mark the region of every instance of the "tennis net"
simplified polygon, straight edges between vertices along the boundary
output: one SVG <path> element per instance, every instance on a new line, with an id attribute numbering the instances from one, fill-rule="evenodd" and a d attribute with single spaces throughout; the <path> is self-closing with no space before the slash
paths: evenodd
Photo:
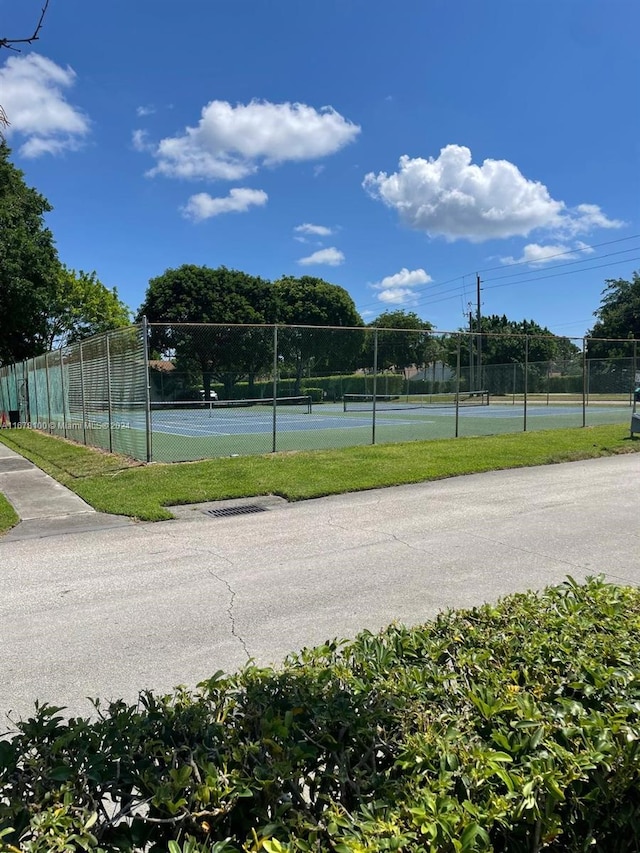
<path id="1" fill-rule="evenodd" d="M 217 411 L 224 411 L 241 409 L 270 408 L 286 409 L 291 408 L 297 412 L 312 413 L 312 397 L 307 395 L 270 398 L 215 400 L 171 401 L 151 401 L 151 412 L 164 412 L 168 414 L 173 414 L 197 412 L 207 412 L 211 414 Z"/>
<path id="2" fill-rule="evenodd" d="M 343 408 L 345 412 L 350 411 L 360 412 L 373 410 L 375 401 L 375 408 L 381 410 L 398 410 L 432 408 L 448 408 L 489 405 L 489 391 L 469 391 L 456 393 L 389 395 L 357 394 L 343 394 Z"/>

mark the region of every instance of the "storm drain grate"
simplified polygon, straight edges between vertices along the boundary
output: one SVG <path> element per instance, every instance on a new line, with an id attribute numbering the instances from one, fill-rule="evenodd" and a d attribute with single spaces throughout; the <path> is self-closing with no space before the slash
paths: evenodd
<path id="1" fill-rule="evenodd" d="M 205 510 L 205 514 L 215 517 L 225 517 L 249 514 L 257 513 L 266 511 L 266 508 L 262 506 L 253 504 Z"/>

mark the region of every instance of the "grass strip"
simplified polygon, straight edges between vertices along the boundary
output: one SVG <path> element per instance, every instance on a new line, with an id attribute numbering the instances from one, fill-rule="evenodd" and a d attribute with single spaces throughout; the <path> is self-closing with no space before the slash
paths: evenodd
<path id="1" fill-rule="evenodd" d="M 628 429 L 619 424 L 593 427 L 360 447 L 206 460 L 201 462 L 145 465 L 33 431 L 3 431 L 0 439 L 78 494 L 97 510 L 152 521 L 172 518 L 167 506 L 216 500 L 274 494 L 292 501 L 343 493 L 440 479 L 467 474 L 588 459 L 640 450 L 640 439 L 629 437 Z"/>
<path id="2" fill-rule="evenodd" d="M 0 430 L 0 441 L 26 458 L 68 487 L 75 479 L 94 476 L 109 475 L 126 468 L 141 467 L 141 463 L 127 457 L 102 451 L 96 448 L 88 447 L 38 431 L 26 430 Z"/>
<path id="3" fill-rule="evenodd" d="M 6 532 L 18 523 L 19 518 L 10 502 L 0 493 L 0 535 Z"/>

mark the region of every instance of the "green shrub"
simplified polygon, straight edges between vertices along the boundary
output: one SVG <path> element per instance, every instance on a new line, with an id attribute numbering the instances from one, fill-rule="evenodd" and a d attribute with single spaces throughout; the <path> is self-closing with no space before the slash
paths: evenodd
<path id="1" fill-rule="evenodd" d="M 302 388 L 302 394 L 311 397 L 312 403 L 322 402 L 324 394 L 323 388 L 304 386 Z"/>
<path id="2" fill-rule="evenodd" d="M 582 586 L 570 580 L 541 594 L 515 594 L 494 605 L 443 614 L 420 629 L 394 625 L 376 635 L 366 632 L 348 644 L 332 642 L 288 658 L 279 671 L 249 667 L 231 678 L 218 673 L 192 693 L 180 688 L 171 697 L 142 693 L 136 707 L 117 701 L 104 708 L 96 701 L 97 720 L 62 719 L 59 709 L 43 705 L 0 744 L 0 849 L 48 853 L 55 850 L 140 851 L 182 853 L 245 851 L 335 851 L 341 853 L 390 850 L 463 853 L 467 851 L 633 851 L 640 845 L 640 592 L 592 579 Z"/>

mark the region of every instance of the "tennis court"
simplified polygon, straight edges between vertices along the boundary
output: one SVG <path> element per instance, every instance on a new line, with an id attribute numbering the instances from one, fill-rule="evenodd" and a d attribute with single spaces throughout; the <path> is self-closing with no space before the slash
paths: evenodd
<path id="1" fill-rule="evenodd" d="M 405 406 L 376 410 L 374 421 L 373 411 L 345 411 L 344 402 L 284 405 L 279 403 L 275 408 L 265 401 L 258 405 L 243 404 L 242 400 L 237 405 L 178 408 L 179 404 L 152 409 L 150 416 L 152 451 L 154 461 L 187 461 L 211 457 L 268 453 L 274 450 L 285 451 L 335 448 L 376 443 L 412 441 L 521 432 L 525 428 L 530 431 L 629 422 L 631 409 L 625 404 L 599 404 L 584 407 L 574 404 L 515 404 L 493 401 L 488 405 L 453 406 L 438 404 L 419 407 Z M 115 421 L 124 427 L 145 434 L 146 414 L 139 410 L 126 415 L 120 414 Z"/>
<path id="2" fill-rule="evenodd" d="M 429 332 L 428 340 L 408 330 L 290 326 L 228 326 L 212 324 L 180 324 L 151 326 L 143 324 L 109 332 L 0 369 L 0 413 L 7 422 L 21 422 L 55 435 L 145 461 L 168 462 L 230 456 L 501 434 L 617 423 L 629 429 L 635 389 L 640 385 L 636 341 L 611 342 L 611 355 L 593 359 L 590 341 L 555 340 L 549 353 L 534 336 L 508 340 L 516 349 L 505 364 L 481 364 L 479 342 L 472 333 Z M 161 357 L 149 360 L 150 350 L 159 333 L 175 334 L 182 353 L 159 349 Z M 541 353 L 538 362 L 529 358 L 533 351 Z"/>

